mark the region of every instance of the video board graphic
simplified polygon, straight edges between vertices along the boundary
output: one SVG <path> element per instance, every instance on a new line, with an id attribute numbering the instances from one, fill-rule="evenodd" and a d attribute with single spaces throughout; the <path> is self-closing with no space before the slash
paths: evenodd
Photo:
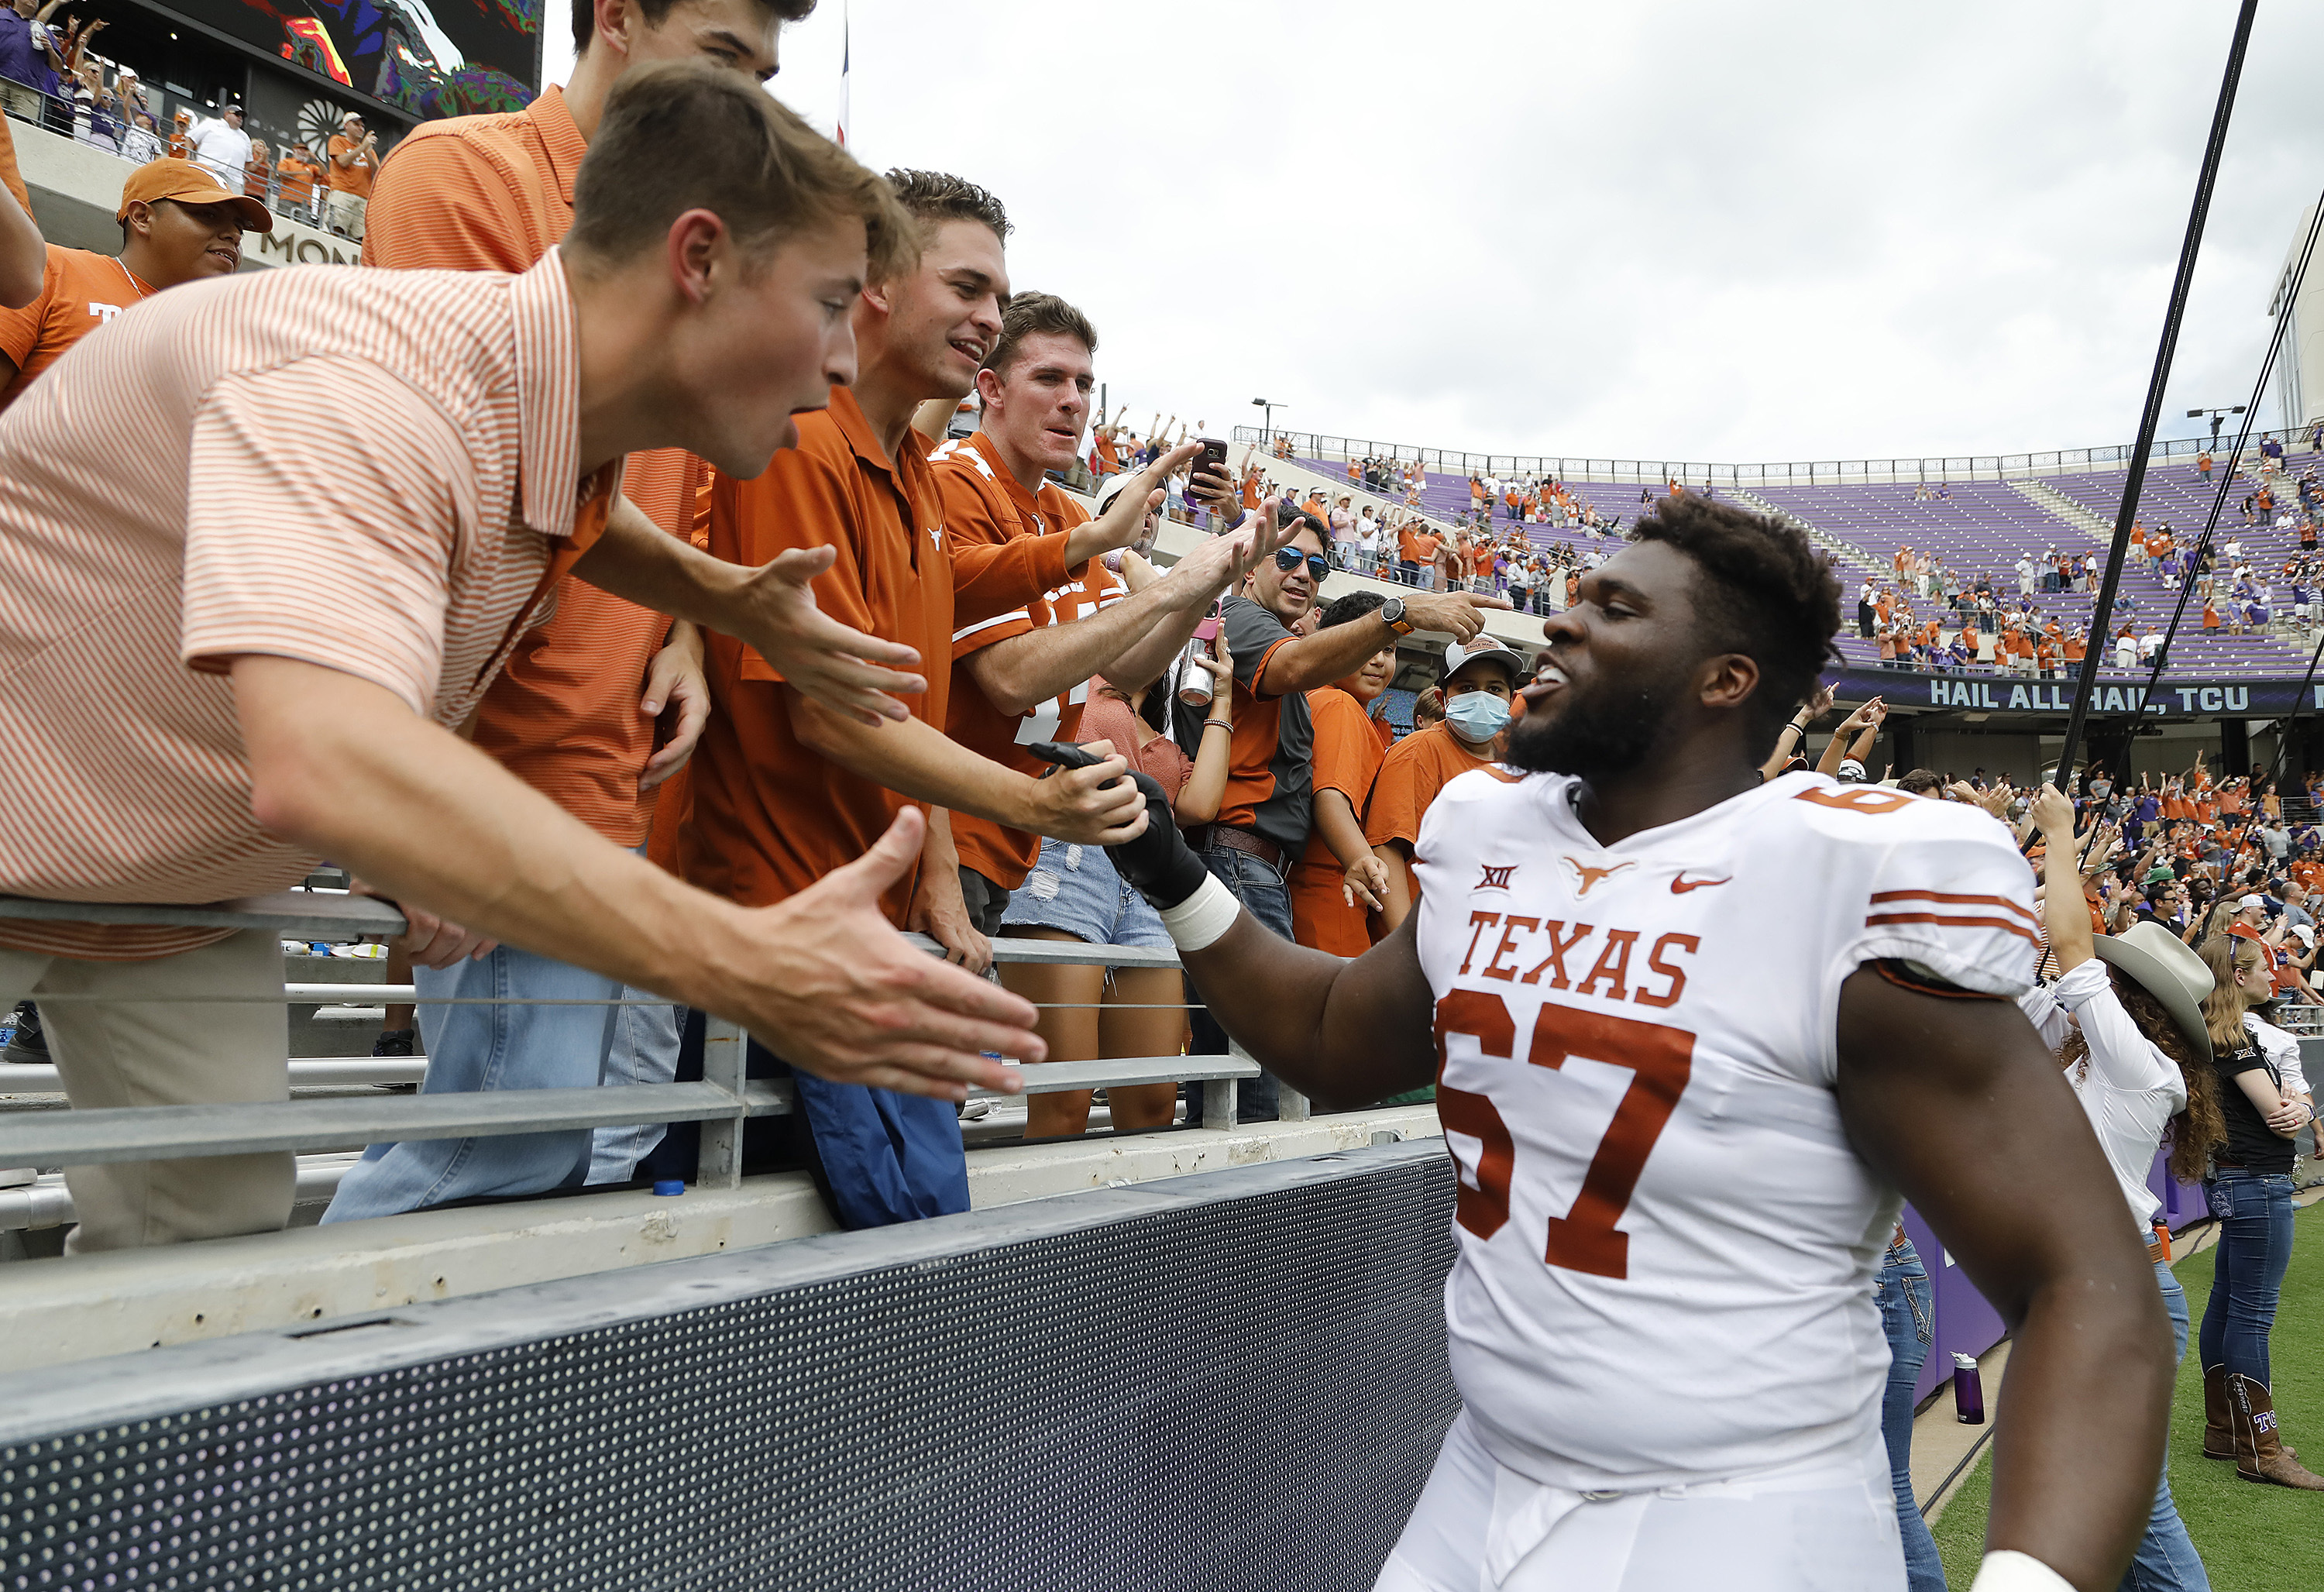
<path id="1" fill-rule="evenodd" d="M 538 88 L 542 0 L 170 0 L 170 7 L 342 85 L 424 118 L 519 108 L 530 101 Z"/>

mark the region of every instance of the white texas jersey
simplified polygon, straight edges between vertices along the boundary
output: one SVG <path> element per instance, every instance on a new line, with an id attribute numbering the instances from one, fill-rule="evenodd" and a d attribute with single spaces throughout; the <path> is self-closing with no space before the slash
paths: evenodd
<path id="1" fill-rule="evenodd" d="M 1709 1481 L 1854 1451 L 1875 1431 L 1890 1357 L 1871 1287 L 1900 1200 L 1849 1148 L 1836 1104 L 1836 1017 L 1841 983 L 1868 961 L 1910 960 L 1970 990 L 2013 997 L 2033 984 L 2036 952 L 2031 873 L 2001 827 L 1980 811 L 1809 774 L 1787 775 L 1684 820 L 1600 848 L 1573 814 L 1574 779 L 1473 770 L 1447 784 L 1425 815 L 1417 842 L 1417 951 L 1435 1000 L 1440 1112 L 1460 1182 L 1447 1310 L 1452 1370 L 1483 1442 L 1503 1465 L 1553 1487 L 1633 1490 Z"/>

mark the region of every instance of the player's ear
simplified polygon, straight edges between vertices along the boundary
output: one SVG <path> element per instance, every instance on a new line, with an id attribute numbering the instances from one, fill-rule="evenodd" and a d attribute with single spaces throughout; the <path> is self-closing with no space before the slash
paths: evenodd
<path id="1" fill-rule="evenodd" d="M 1729 711 L 1739 706 L 1752 695 L 1759 683 L 1759 672 L 1755 660 L 1746 654 L 1731 653 L 1706 659 L 1700 670 L 1700 700 L 1705 707 Z"/>

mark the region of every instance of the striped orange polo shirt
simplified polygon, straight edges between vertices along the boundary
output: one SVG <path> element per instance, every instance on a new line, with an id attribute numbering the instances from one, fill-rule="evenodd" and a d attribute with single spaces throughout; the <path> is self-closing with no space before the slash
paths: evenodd
<path id="1" fill-rule="evenodd" d="M 298 658 L 372 681 L 447 729 L 466 721 L 564 570 L 595 540 L 619 482 L 619 463 L 580 478 L 577 322 L 564 271 L 554 254 L 523 275 L 300 268 L 189 284 L 136 305 L 78 344 L 0 419 L 0 893 L 81 901 L 202 903 L 290 887 L 316 858 L 259 827 L 227 668 L 233 657 L 256 652 Z M 189 951 L 232 931 L 0 921 L 0 947 L 97 960 L 134 960 Z"/>
<path id="2" fill-rule="evenodd" d="M 637 780 L 655 746 L 656 722 L 639 712 L 646 670 L 669 635 L 669 618 L 578 580 L 566 579 L 549 622 L 525 637 L 481 705 L 473 735 L 475 745 L 604 837 L 631 848 L 646 840 L 659 790 L 640 791 Z M 524 271 L 570 228 L 575 180 L 587 146 L 558 87 L 551 86 L 523 111 L 426 122 L 407 136 L 381 167 L 366 214 L 363 263 L 391 268 Z M 688 535 L 702 466 L 682 448 L 631 456 L 624 471 L 622 492 L 664 531 Z"/>

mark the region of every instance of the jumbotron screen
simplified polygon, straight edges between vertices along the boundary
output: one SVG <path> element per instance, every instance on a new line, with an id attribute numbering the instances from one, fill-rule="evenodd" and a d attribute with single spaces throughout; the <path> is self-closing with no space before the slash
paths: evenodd
<path id="1" fill-rule="evenodd" d="M 532 98 L 539 84 L 542 0 L 167 0 L 167 6 L 353 89 L 424 118 L 519 108 Z"/>

